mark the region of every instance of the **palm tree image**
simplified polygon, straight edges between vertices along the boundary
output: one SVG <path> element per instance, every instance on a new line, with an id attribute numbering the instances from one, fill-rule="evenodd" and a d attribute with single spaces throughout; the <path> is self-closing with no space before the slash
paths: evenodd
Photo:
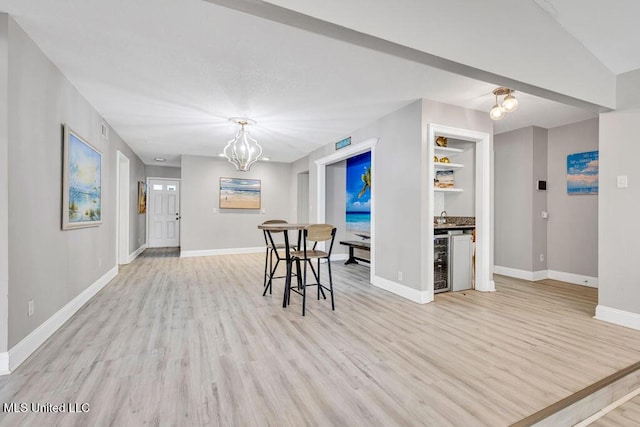
<path id="1" fill-rule="evenodd" d="M 363 196 L 367 190 L 371 188 L 371 168 L 370 166 L 365 168 L 365 173 L 361 175 L 361 179 L 363 182 L 363 187 L 359 193 L 358 192 L 357 198 L 359 198 Z"/>

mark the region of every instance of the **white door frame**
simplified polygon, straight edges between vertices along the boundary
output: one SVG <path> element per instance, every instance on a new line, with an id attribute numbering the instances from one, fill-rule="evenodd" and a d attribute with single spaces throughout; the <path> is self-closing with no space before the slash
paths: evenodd
<path id="1" fill-rule="evenodd" d="M 117 151 L 117 160 L 116 164 L 117 168 L 116 179 L 116 264 L 127 264 L 130 262 L 129 249 L 129 209 L 130 205 L 129 201 L 130 189 L 130 160 L 121 151 Z"/>
<path id="2" fill-rule="evenodd" d="M 150 180 L 155 180 L 153 179 L 162 180 L 175 181 L 180 183 L 180 192 L 179 196 L 180 212 L 180 216 L 182 219 L 182 200 L 181 202 L 182 193 L 181 178 L 150 177 L 147 177 L 146 180 L 147 191 L 146 198 L 147 213 L 145 216 L 145 225 L 147 246 L 149 242 L 149 214 L 148 210 L 150 206 L 150 193 L 151 189 L 150 184 Z M 179 248 L 181 244 L 182 228 L 182 221 L 180 224 L 178 242 L 179 242 Z"/>
<path id="3" fill-rule="evenodd" d="M 495 291 L 495 284 L 491 267 L 492 263 L 492 243 L 493 237 L 492 216 L 491 143 L 491 135 L 487 133 L 433 124 L 429 124 L 427 131 L 427 154 L 423 161 L 428 166 L 429 173 L 427 184 L 427 212 L 423 217 L 422 230 L 423 254 L 426 254 L 426 263 L 422 277 L 426 277 L 426 288 L 428 301 L 433 301 L 434 272 L 433 267 L 434 262 L 433 243 L 434 231 L 433 227 L 434 219 L 434 173 L 433 161 L 436 136 L 443 136 L 449 138 L 476 142 L 475 189 L 476 247 L 476 290 L 487 292 Z"/>
<path id="4" fill-rule="evenodd" d="M 317 187 L 316 203 L 317 209 L 317 223 L 325 223 L 326 213 L 326 166 L 352 157 L 359 154 L 370 151 L 371 153 L 371 164 L 373 180 L 375 181 L 375 151 L 378 138 L 371 138 L 360 143 L 354 144 L 315 161 L 317 168 L 317 179 L 316 183 Z M 371 196 L 370 200 L 371 218 L 370 259 L 370 283 L 375 275 L 375 192 L 376 186 L 374 181 L 371 186 Z"/>

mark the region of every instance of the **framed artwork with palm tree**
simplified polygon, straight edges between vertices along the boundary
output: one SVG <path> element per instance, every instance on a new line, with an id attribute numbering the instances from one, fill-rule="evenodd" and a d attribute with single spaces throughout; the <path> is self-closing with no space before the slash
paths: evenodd
<path id="1" fill-rule="evenodd" d="M 346 226 L 347 240 L 366 240 L 370 239 L 371 231 L 371 207 L 370 203 L 371 195 L 372 174 L 371 167 L 371 152 L 366 152 L 348 159 L 346 169 Z"/>

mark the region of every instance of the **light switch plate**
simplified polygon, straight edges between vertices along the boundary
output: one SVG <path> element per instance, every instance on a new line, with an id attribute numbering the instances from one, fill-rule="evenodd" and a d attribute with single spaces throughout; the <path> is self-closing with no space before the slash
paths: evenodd
<path id="1" fill-rule="evenodd" d="M 625 174 L 625 176 L 617 176 L 617 188 L 628 188 L 628 178 Z"/>

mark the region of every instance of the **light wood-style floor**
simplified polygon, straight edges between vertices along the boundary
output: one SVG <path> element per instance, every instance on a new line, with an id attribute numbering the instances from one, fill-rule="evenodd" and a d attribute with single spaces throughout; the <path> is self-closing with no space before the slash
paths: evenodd
<path id="1" fill-rule="evenodd" d="M 594 320 L 597 290 L 548 280 L 536 283 L 496 276 L 497 293 L 462 292 L 437 295 L 434 303 L 420 306 L 367 284 L 368 268 L 333 262 L 336 293 L 336 312 L 332 312 L 328 301 L 308 300 L 306 318 L 301 317 L 300 297 L 292 293 L 292 306 L 281 308 L 282 279 L 275 284 L 273 296 L 262 297 L 263 255 L 256 254 L 179 259 L 175 250 L 147 250 L 133 263 L 121 268 L 121 273 L 10 376 L 0 377 L 0 402 L 90 403 L 90 412 L 83 414 L 0 414 L 2 426 L 25 425 L 206 426 L 301 426 L 305 425 L 374 426 L 452 425 L 457 426 L 506 426 L 640 359 L 640 332 Z"/>
<path id="2" fill-rule="evenodd" d="M 590 425 L 590 427 L 618 427 L 622 426 L 627 427 L 640 426 L 640 396 L 637 396 L 604 416 Z"/>

